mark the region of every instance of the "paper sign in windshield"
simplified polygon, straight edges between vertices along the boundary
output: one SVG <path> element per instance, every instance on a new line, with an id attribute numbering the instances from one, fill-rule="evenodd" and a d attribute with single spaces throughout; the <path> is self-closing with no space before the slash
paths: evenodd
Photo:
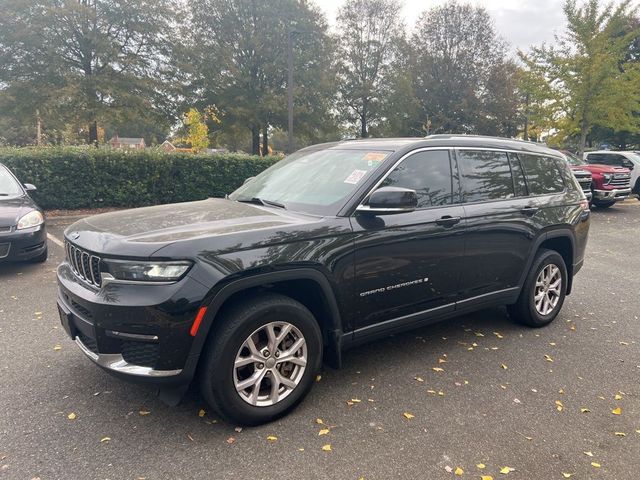
<path id="1" fill-rule="evenodd" d="M 354 170 L 344 181 L 344 183 L 351 184 L 356 184 L 366 175 L 367 171 L 363 170 Z"/>
<path id="2" fill-rule="evenodd" d="M 375 161 L 377 162 L 382 161 L 387 157 L 388 153 L 382 152 L 368 152 L 363 158 L 363 160 L 371 161 Z"/>

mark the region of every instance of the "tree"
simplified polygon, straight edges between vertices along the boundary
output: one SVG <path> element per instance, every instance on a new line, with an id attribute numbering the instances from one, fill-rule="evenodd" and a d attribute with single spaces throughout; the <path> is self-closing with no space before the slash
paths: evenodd
<path id="1" fill-rule="evenodd" d="M 253 0 L 195 0 L 189 4 L 193 20 L 189 34 L 191 55 L 187 56 L 192 66 L 188 80 L 192 94 L 186 97 L 190 103 L 203 106 L 217 104 L 221 113 L 221 138 L 229 137 L 238 138 L 239 126 L 251 132 L 252 153 L 260 153 L 260 136 L 262 132 L 263 146 L 267 146 L 270 127 L 286 128 L 287 120 L 286 84 L 287 80 L 287 54 L 288 36 L 292 35 L 293 47 L 295 87 L 294 95 L 296 130 L 304 129 L 312 135 L 333 122 L 330 112 L 335 82 L 332 76 L 332 41 L 328 35 L 326 21 L 317 8 L 304 1 L 292 0 L 272 0 L 266 9 Z"/>
<path id="2" fill-rule="evenodd" d="M 583 153 L 589 134 L 595 126 L 606 129 L 631 131 L 640 127 L 636 113 L 640 111 L 640 72 L 638 64 L 629 60 L 633 43 L 638 37 L 638 29 L 630 26 L 630 18 L 634 12 L 630 1 L 626 0 L 617 5 L 609 4 L 602 6 L 598 0 L 589 0 L 583 7 L 578 7 L 575 0 L 567 0 L 563 8 L 568 24 L 565 32 L 556 38 L 556 46 L 551 47 L 544 45 L 532 49 L 526 60 L 542 72 L 560 105 L 563 114 L 558 124 L 560 134 L 565 140 L 577 135 L 579 156 Z"/>
<path id="3" fill-rule="evenodd" d="M 339 11 L 337 21 L 340 32 L 339 45 L 337 53 L 339 61 L 339 98 L 338 107 L 348 122 L 359 124 L 359 135 L 364 138 L 368 137 L 370 128 L 377 125 L 382 116 L 382 101 L 388 93 L 389 82 L 397 72 L 392 68 L 392 64 L 399 54 L 399 47 L 404 37 L 404 27 L 400 15 L 401 6 L 398 0 L 347 0 Z"/>
<path id="4" fill-rule="evenodd" d="M 133 2 L 122 0 L 0 0 L 0 66 L 1 96 L 6 103 L 13 99 L 12 108 L 27 113 L 23 117 L 34 118 L 36 107 L 42 114 L 45 126 L 62 131 L 72 124 L 87 130 L 89 143 L 97 144 L 99 123 L 117 127 L 117 123 L 135 121 L 170 125 L 166 118 L 169 110 L 167 88 L 170 84 L 168 64 L 171 42 L 175 40 L 173 24 L 178 11 L 177 2 L 173 0 L 137 0 Z"/>
<path id="5" fill-rule="evenodd" d="M 414 62 L 414 79 L 417 97 L 421 108 L 421 122 L 427 133 L 455 133 L 509 135 L 514 134 L 514 119 L 517 115 L 517 103 L 515 99 L 515 66 L 506 59 L 506 43 L 497 36 L 489 13 L 483 8 L 452 1 L 424 12 L 419 19 L 415 32 L 411 39 Z"/>

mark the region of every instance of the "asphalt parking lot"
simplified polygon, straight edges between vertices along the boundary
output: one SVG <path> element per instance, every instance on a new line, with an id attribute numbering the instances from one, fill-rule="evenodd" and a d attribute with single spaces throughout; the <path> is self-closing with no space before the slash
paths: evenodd
<path id="1" fill-rule="evenodd" d="M 119 382 L 93 365 L 65 335 L 57 317 L 55 267 L 63 258 L 63 248 L 50 240 L 50 260 L 44 265 L 0 265 L 0 479 L 325 479 L 449 478 L 538 479 L 640 479 L 640 319 L 640 203 L 634 198 L 605 211 L 594 211 L 586 262 L 559 317 L 551 326 L 536 331 L 510 323 L 504 309 L 492 309 L 363 346 L 345 354 L 345 367 L 339 371 L 326 368 L 311 394 L 292 415 L 267 426 L 240 429 L 217 420 L 194 391 L 175 409 L 162 405 L 151 388 Z M 50 222 L 49 232 L 60 240 L 68 219 Z"/>

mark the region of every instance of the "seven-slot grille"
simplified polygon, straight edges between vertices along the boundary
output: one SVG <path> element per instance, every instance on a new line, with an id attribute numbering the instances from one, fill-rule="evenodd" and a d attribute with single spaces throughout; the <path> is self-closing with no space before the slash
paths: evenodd
<path id="1" fill-rule="evenodd" d="M 100 258 L 85 251 L 66 241 L 66 251 L 68 260 L 73 270 L 81 279 L 94 286 L 101 286 Z"/>
<path id="2" fill-rule="evenodd" d="M 609 183 L 609 185 L 616 187 L 623 188 L 630 188 L 630 182 L 631 178 L 629 173 L 615 173 L 613 177 Z"/>

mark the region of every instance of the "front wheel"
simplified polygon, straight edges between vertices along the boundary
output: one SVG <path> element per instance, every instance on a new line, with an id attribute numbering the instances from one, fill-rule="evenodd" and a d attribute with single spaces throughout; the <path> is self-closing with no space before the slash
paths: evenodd
<path id="1" fill-rule="evenodd" d="M 603 209 L 609 208 L 609 207 L 613 206 L 616 202 L 615 200 L 603 201 L 598 200 L 594 200 L 593 203 L 596 207 Z"/>
<path id="2" fill-rule="evenodd" d="M 271 421 L 289 412 L 301 401 L 311 388 L 322 363 L 322 335 L 316 319 L 304 305 L 288 297 L 277 294 L 266 294 L 244 303 L 234 305 L 223 314 L 218 327 L 210 335 L 200 374 L 200 385 L 202 393 L 209 404 L 226 420 L 236 424 L 257 425 Z"/>
<path id="3" fill-rule="evenodd" d="M 544 249 L 538 252 L 523 286 L 520 296 L 515 304 L 508 306 L 508 310 L 511 317 L 518 322 L 533 327 L 540 327 L 548 325 L 555 319 L 562 307 L 565 298 L 568 278 L 566 266 L 563 257 L 556 251 Z"/>

